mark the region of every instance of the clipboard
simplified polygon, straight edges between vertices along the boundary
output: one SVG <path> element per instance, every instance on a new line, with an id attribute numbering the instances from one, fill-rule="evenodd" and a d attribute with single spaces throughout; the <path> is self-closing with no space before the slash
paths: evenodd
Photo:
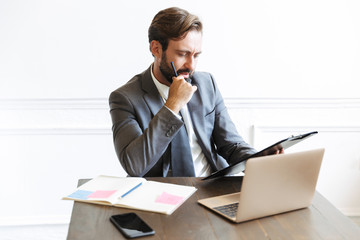
<path id="1" fill-rule="evenodd" d="M 246 157 L 240 159 L 235 163 L 234 163 L 227 167 L 217 171 L 206 177 L 201 180 L 206 180 L 220 177 L 228 175 L 232 175 L 241 172 L 241 167 L 240 163 L 248 159 L 263 156 L 270 155 L 274 154 L 277 150 L 286 149 L 312 136 L 318 133 L 317 131 L 312 131 L 314 132 L 311 132 L 295 136 L 292 136 L 275 143 L 272 145 L 256 153 Z"/>

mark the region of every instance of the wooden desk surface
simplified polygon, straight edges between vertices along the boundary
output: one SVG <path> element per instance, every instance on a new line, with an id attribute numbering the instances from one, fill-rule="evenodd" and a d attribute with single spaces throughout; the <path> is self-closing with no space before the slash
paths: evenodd
<path id="1" fill-rule="evenodd" d="M 196 200 L 218 195 L 232 193 L 240 190 L 242 177 L 230 177 L 215 180 L 203 181 L 198 178 L 149 178 L 149 180 L 195 186 L 198 190 L 182 205 L 171 215 L 166 215 L 148 212 L 76 202 L 74 204 L 67 240 L 86 239 L 125 239 L 111 223 L 108 218 L 112 215 L 130 212 L 135 212 L 151 226 L 156 232 L 154 236 L 138 238 L 142 239 L 204 239 L 208 240 L 217 239 L 311 239 L 360 239 L 360 228 L 340 212 L 322 196 L 318 193 L 315 194 L 313 204 L 308 208 L 237 224 L 231 222 L 198 204 Z M 88 180 L 80 180 L 78 184 L 82 184 Z"/>

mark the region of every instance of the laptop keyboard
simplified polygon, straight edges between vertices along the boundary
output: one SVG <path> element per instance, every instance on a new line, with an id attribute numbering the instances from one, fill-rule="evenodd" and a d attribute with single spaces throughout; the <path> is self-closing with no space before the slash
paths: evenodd
<path id="1" fill-rule="evenodd" d="M 215 207 L 214 208 L 214 209 L 222 213 L 223 214 L 228 216 L 232 218 L 236 216 L 237 211 L 239 203 L 234 203 L 226 205 Z"/>

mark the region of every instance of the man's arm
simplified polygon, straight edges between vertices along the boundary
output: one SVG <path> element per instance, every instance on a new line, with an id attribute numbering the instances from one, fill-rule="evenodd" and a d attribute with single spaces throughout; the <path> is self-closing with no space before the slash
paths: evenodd
<path id="1" fill-rule="evenodd" d="M 228 163 L 231 164 L 235 162 L 241 158 L 249 156 L 257 152 L 257 151 L 246 142 L 243 139 L 238 132 L 235 125 L 231 119 L 223 100 L 222 96 L 216 84 L 215 80 L 211 77 L 213 84 L 214 88 L 215 108 L 215 118 L 213 134 L 212 135 L 220 155 L 225 158 Z"/>
<path id="2" fill-rule="evenodd" d="M 128 98 L 124 92 L 116 91 L 111 94 L 109 99 L 110 107 L 110 112 L 113 124 L 113 136 L 115 148 L 118 158 L 125 171 L 131 176 L 143 176 L 154 166 L 164 153 L 176 133 L 184 123 L 179 119 L 164 106 L 159 111 L 152 119 L 145 103 L 135 102 Z"/>

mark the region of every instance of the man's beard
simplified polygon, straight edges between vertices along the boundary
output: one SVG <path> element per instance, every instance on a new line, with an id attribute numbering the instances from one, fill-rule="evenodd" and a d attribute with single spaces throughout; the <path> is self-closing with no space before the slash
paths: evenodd
<path id="1" fill-rule="evenodd" d="M 162 58 L 160 64 L 159 69 L 162 74 L 168 82 L 172 83 L 172 77 L 176 76 L 175 75 L 172 68 L 167 64 L 167 59 L 164 51 L 162 54 Z M 180 69 L 176 71 L 179 74 L 183 72 L 189 73 L 189 78 L 191 78 L 194 72 L 188 69 Z M 189 82 L 191 80 L 189 79 L 184 79 Z"/>

